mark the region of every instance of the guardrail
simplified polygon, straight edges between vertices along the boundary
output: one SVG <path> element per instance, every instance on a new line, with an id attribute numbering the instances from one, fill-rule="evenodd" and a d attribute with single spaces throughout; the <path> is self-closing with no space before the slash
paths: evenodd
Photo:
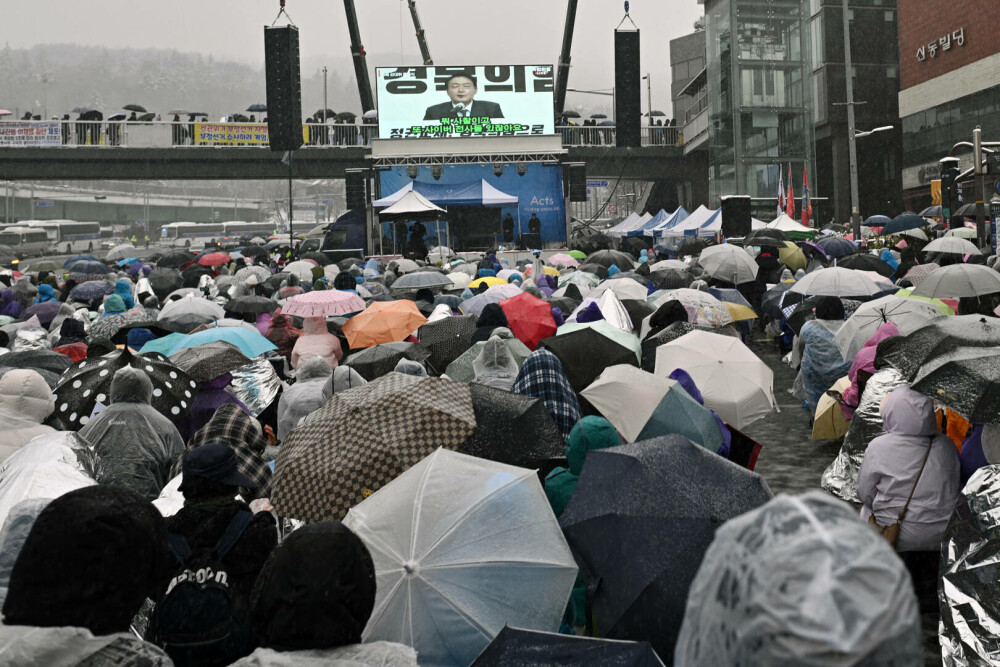
<path id="1" fill-rule="evenodd" d="M 53 120 L 47 121 L 0 120 L 0 149 L 7 147 L 113 147 L 162 148 L 176 146 L 224 146 L 267 147 L 268 132 L 266 123 L 231 123 L 152 121 L 106 121 Z M 303 147 L 345 147 L 368 146 L 371 139 L 377 137 L 378 126 L 374 124 L 303 124 Z M 615 126 L 590 126 L 575 125 L 555 127 L 565 146 L 615 146 Z M 641 127 L 641 146 L 678 146 L 682 144 L 682 136 L 677 126 Z"/>

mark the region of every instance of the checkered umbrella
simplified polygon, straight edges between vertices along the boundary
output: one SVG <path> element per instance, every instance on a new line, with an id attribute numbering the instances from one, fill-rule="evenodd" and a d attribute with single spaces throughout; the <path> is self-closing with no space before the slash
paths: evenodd
<path id="1" fill-rule="evenodd" d="M 351 354 L 342 364 L 355 369 L 366 381 L 372 381 L 392 371 L 402 358 L 422 362 L 428 358 L 429 352 L 415 343 L 403 342 L 394 342 L 376 345 Z"/>
<path id="2" fill-rule="evenodd" d="M 442 378 L 425 378 L 392 373 L 371 383 L 336 394 L 304 424 L 294 429 L 282 445 L 272 482 L 271 501 L 279 515 L 311 522 L 343 518 L 349 509 L 394 479 L 440 447 L 455 450 L 473 433 L 476 423 L 469 385 Z"/>
<path id="3" fill-rule="evenodd" d="M 456 359 L 472 345 L 472 336 L 475 331 L 477 319 L 473 314 L 463 316 L 451 316 L 428 322 L 418 329 L 418 338 L 422 347 L 426 348 L 430 353 L 428 360 L 429 365 L 439 373 L 443 373 L 449 364 Z"/>

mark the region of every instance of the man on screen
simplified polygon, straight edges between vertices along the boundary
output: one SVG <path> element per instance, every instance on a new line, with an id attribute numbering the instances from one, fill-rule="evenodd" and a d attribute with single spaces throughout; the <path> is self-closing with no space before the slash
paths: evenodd
<path id="1" fill-rule="evenodd" d="M 503 118 L 502 110 L 498 103 L 482 100 L 473 100 L 478 90 L 475 76 L 461 74 L 454 74 L 446 81 L 446 88 L 450 101 L 427 107 L 423 121 L 476 117 Z"/>

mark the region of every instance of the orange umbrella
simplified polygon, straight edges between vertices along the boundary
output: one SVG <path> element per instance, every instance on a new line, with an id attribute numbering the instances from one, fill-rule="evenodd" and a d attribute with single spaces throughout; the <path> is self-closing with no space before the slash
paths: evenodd
<path id="1" fill-rule="evenodd" d="M 342 328 L 351 348 L 356 349 L 364 348 L 383 343 L 403 341 L 427 321 L 418 309 L 413 301 L 405 300 L 375 302 L 363 311 L 350 319 Z"/>

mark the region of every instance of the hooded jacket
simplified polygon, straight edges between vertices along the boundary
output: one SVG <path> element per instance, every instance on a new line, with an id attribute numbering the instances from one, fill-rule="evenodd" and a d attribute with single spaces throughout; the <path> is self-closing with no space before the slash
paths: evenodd
<path id="1" fill-rule="evenodd" d="M 122 299 L 126 310 L 129 310 L 135 307 L 134 299 L 132 295 L 132 284 L 130 280 L 126 279 L 116 281 L 114 295 L 115 295 Z"/>
<path id="2" fill-rule="evenodd" d="M 472 337 L 472 343 L 487 341 L 491 336 L 494 329 L 500 327 L 509 327 L 509 322 L 505 312 L 498 304 L 491 303 L 486 305 L 483 309 L 477 321 L 477 327 Z"/>
<path id="3" fill-rule="evenodd" d="M 35 437 L 47 433 L 54 432 L 52 428 L 41 423 L 55 410 L 55 398 L 52 392 L 40 374 L 31 369 L 15 369 L 9 371 L 0 378 L 0 423 L 3 429 L 3 436 L 0 440 L 0 462 L 4 461 Z"/>
<path id="4" fill-rule="evenodd" d="M 184 443 L 174 424 L 151 406 L 152 384 L 145 372 L 127 365 L 116 372 L 110 387 L 110 405 L 85 425 L 78 433 L 94 447 L 104 466 L 104 470 L 97 480 L 103 484 L 113 484 L 130 488 L 150 500 L 156 499 L 167 481 L 171 465 L 184 450 Z"/>
<path id="5" fill-rule="evenodd" d="M 51 301 L 56 301 L 55 292 L 54 288 L 51 285 L 44 283 L 38 286 L 38 296 L 35 300 L 35 303 L 43 303 Z"/>
<path id="6" fill-rule="evenodd" d="M 112 294 L 105 299 L 104 304 L 104 316 L 126 312 L 125 304 L 122 298 L 116 294 Z"/>
<path id="7" fill-rule="evenodd" d="M 621 438 L 611 423 L 606 418 L 595 416 L 586 416 L 573 427 L 564 450 L 569 468 L 558 467 L 552 470 L 545 478 L 545 492 L 557 518 L 561 516 L 567 505 L 578 481 L 587 453 L 594 450 L 604 449 L 622 444 Z"/>
<path id="8" fill-rule="evenodd" d="M 229 403 L 234 404 L 248 414 L 250 414 L 249 408 L 233 394 L 225 390 L 232 383 L 233 377 L 231 373 L 225 373 L 207 382 L 202 383 L 193 401 L 187 418 L 178 429 L 185 440 L 189 439 L 200 429 L 207 424 L 221 407 Z"/>
<path id="9" fill-rule="evenodd" d="M 888 338 L 900 335 L 894 322 L 886 322 L 881 325 L 864 346 L 855 356 L 848 373 L 851 384 L 844 392 L 843 396 L 844 404 L 841 404 L 841 410 L 846 420 L 851 420 L 861 399 L 861 393 L 858 378 L 858 374 L 861 370 L 872 374 L 876 371 L 874 363 L 878 344 Z"/>
<path id="10" fill-rule="evenodd" d="M 882 404 L 883 425 L 887 433 L 872 440 L 867 449 L 859 471 L 857 491 L 862 504 L 861 518 L 866 521 L 874 513 L 877 521 L 884 526 L 895 522 L 912 489 L 928 446 L 931 450 L 904 519 L 901 524 L 897 550 L 901 552 L 917 550 L 938 550 L 960 493 L 960 463 L 956 448 L 948 436 L 939 434 L 933 404 L 929 398 L 904 386 L 893 390 Z"/>
<path id="11" fill-rule="evenodd" d="M 278 348 L 277 352 L 290 360 L 293 348 L 301 332 L 293 327 L 289 318 L 285 315 L 276 312 L 272 318 L 268 329 L 264 336 Z"/>
<path id="12" fill-rule="evenodd" d="M 277 439 L 282 442 L 302 418 L 322 407 L 333 393 L 332 380 L 333 371 L 323 358 L 313 357 L 302 361 L 296 373 L 296 382 L 282 393 L 278 403 L 277 424 Z"/>
<path id="13" fill-rule="evenodd" d="M 76 343 L 87 343 L 87 334 L 83 322 L 71 317 L 63 320 L 60 326 L 59 337 L 54 347 L 59 347 Z"/>
<path id="14" fill-rule="evenodd" d="M 23 308 L 14 297 L 14 293 L 12 289 L 5 289 L 0 294 L 0 315 L 8 316 L 15 319 L 20 318 L 23 312 Z"/>
<path id="15" fill-rule="evenodd" d="M 297 368 L 300 361 L 313 356 L 322 357 L 332 369 L 337 366 L 343 354 L 339 339 L 328 331 L 324 317 L 315 317 L 305 317 L 303 325 L 303 334 L 296 341 L 292 350 L 290 361 L 292 367 Z"/>
<path id="16" fill-rule="evenodd" d="M 472 361 L 473 369 L 476 375 L 473 383 L 479 384 L 506 391 L 510 391 L 520 369 L 505 341 L 497 336 L 492 336 L 486 341 L 478 356 Z"/>

